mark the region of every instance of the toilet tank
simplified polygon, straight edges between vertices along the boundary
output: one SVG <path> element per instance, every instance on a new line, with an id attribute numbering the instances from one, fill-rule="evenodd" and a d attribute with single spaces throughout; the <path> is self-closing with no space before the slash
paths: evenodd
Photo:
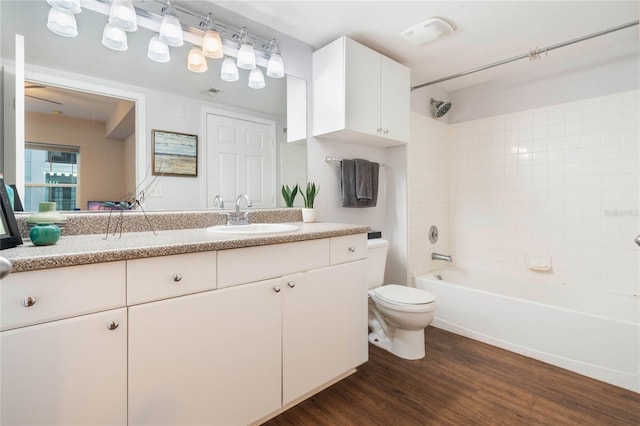
<path id="1" fill-rule="evenodd" d="M 367 256 L 367 280 L 368 288 L 373 288 L 382 285 L 384 282 L 384 277 L 387 253 L 389 244 L 388 240 L 380 239 L 368 239 Z"/>

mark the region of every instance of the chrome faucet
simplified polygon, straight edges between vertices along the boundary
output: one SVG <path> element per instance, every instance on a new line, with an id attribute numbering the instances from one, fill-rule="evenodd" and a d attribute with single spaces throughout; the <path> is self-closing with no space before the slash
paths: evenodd
<path id="1" fill-rule="evenodd" d="M 252 203 L 249 198 L 246 194 L 241 194 L 236 198 L 235 205 L 235 213 L 227 213 L 227 225 L 240 225 L 249 223 L 248 218 L 249 212 L 240 212 L 240 204 L 243 198 L 246 202 L 247 208 L 252 207 Z"/>
<path id="2" fill-rule="evenodd" d="M 431 256 L 432 260 L 442 260 L 451 263 L 453 259 L 452 258 L 450 255 L 445 255 L 433 252 Z"/>
<path id="3" fill-rule="evenodd" d="M 224 202 L 222 196 L 218 194 L 214 196 L 213 203 L 212 203 L 214 207 L 219 207 L 220 209 L 224 209 Z"/>

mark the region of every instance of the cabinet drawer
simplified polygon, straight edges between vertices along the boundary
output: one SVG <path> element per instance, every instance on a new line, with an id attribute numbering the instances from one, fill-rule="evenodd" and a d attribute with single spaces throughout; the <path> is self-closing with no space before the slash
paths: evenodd
<path id="1" fill-rule="evenodd" d="M 4 330 L 114 308 L 125 306 L 126 283 L 125 261 L 13 273 L 2 280 L 0 295 L 0 329 Z"/>
<path id="2" fill-rule="evenodd" d="M 322 267 L 329 265 L 329 239 L 320 239 L 299 242 L 225 250 L 218 251 L 218 288 L 228 287 L 240 284 L 262 280 Z"/>
<path id="3" fill-rule="evenodd" d="M 127 261 L 127 303 L 131 305 L 208 290 L 216 288 L 216 251 L 203 252 L 138 259 Z"/>
<path id="4" fill-rule="evenodd" d="M 354 235 L 350 235 L 331 238 L 330 257 L 330 264 L 334 265 L 364 259 L 367 257 L 367 234 L 356 234 Z"/>

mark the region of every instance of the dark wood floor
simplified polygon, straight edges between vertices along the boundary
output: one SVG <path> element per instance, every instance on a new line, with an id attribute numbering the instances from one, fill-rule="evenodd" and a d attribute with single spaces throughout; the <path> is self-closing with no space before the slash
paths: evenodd
<path id="1" fill-rule="evenodd" d="M 640 395 L 522 356 L 429 326 L 426 332 L 426 358 L 416 361 L 409 361 L 398 358 L 370 344 L 370 360 L 353 375 L 269 421 L 266 425 L 490 425 L 640 425 Z"/>

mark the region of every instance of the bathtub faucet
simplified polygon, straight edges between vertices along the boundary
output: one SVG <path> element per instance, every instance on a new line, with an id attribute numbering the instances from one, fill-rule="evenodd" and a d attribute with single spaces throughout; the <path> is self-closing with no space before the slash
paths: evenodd
<path id="1" fill-rule="evenodd" d="M 431 256 L 432 260 L 442 260 L 451 263 L 453 259 L 452 258 L 450 255 L 445 255 L 433 252 Z"/>

